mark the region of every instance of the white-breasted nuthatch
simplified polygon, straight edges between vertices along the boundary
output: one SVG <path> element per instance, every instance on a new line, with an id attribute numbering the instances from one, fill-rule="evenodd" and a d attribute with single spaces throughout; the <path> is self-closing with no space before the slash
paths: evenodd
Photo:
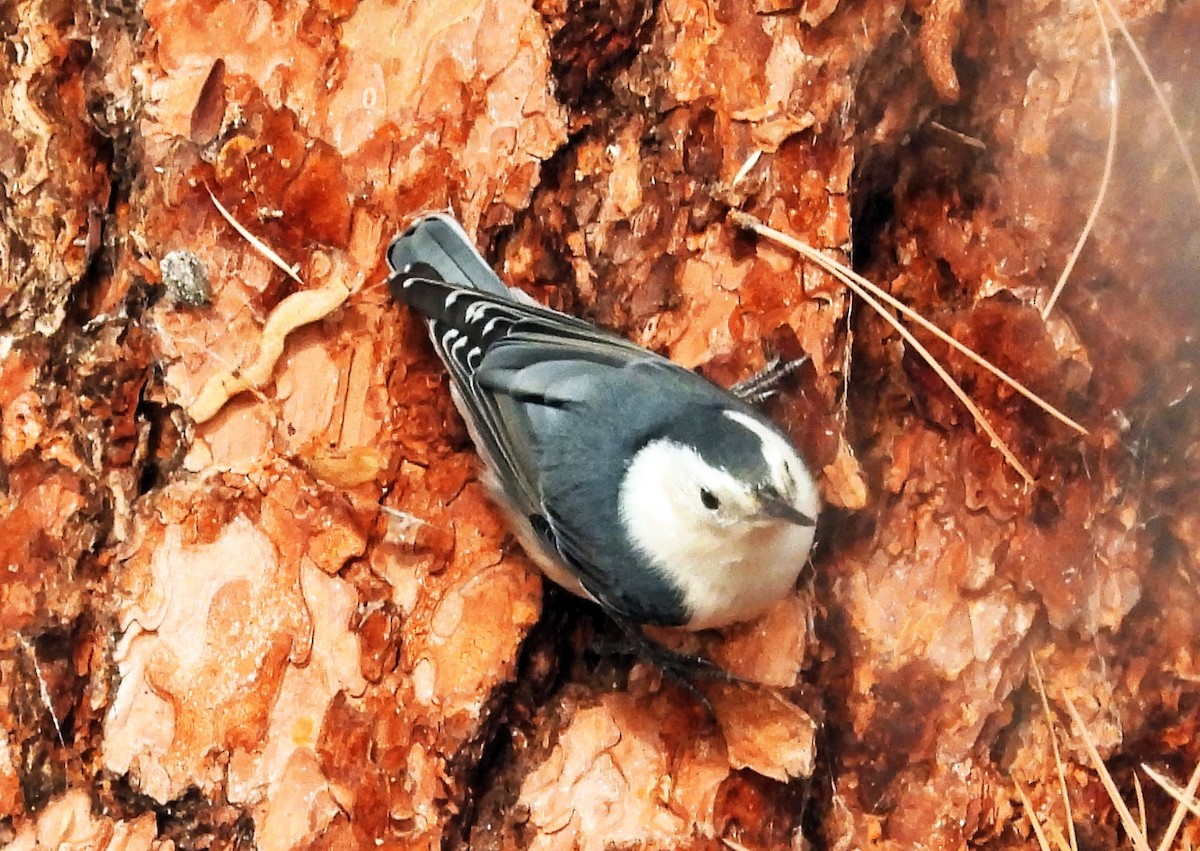
<path id="1" fill-rule="evenodd" d="M 780 430 L 754 409 L 724 389 L 654 353 L 578 319 L 535 304 L 526 294 L 507 288 L 479 254 L 459 224 L 444 214 L 419 217 L 388 249 L 391 293 L 425 317 L 434 347 L 450 372 L 452 396 L 486 465 L 486 484 L 509 518 L 521 542 L 548 577 L 626 621 L 701 629 L 749 619 L 782 597 L 793 585 L 810 551 L 820 500 L 806 465 Z"/>

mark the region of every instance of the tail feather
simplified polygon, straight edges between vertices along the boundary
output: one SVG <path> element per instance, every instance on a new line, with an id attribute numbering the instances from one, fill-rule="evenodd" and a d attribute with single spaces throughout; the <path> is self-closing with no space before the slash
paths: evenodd
<path id="1" fill-rule="evenodd" d="M 426 272 L 422 273 L 419 268 L 414 267 L 412 276 L 404 276 L 394 275 L 389 283 L 394 297 L 406 304 L 429 322 L 446 326 L 453 327 L 462 321 L 461 310 L 454 310 L 453 305 L 458 298 L 453 295 L 457 292 L 465 294 L 464 289 L 456 285 L 449 284 Z M 437 335 L 437 330 L 431 327 L 431 332 Z"/>
<path id="2" fill-rule="evenodd" d="M 469 286 L 482 291 L 508 298 L 510 292 L 475 248 L 470 238 L 455 220 L 445 214 L 433 213 L 420 217 L 403 233 L 394 239 L 388 249 L 387 259 L 393 275 L 389 283 L 394 298 L 409 301 L 409 293 L 405 291 L 404 283 L 411 278 L 422 278 Z"/>

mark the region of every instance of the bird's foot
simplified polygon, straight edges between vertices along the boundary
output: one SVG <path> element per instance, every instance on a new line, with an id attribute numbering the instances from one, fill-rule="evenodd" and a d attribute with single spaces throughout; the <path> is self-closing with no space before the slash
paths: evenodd
<path id="1" fill-rule="evenodd" d="M 593 650 L 602 655 L 625 656 L 650 663 L 665 677 L 681 687 L 695 698 L 703 707 L 709 716 L 715 719 L 715 712 L 709 699 L 697 685 L 698 681 L 728 683 L 743 685 L 757 685 L 728 671 L 706 657 L 677 651 L 658 643 L 644 635 L 634 624 L 616 620 L 624 635 L 622 639 L 611 641 L 603 641 L 593 644 Z"/>
<path id="2" fill-rule="evenodd" d="M 772 359 L 765 367 L 729 388 L 729 392 L 748 404 L 757 405 L 767 400 L 779 392 L 779 385 L 790 375 L 802 366 L 808 359 L 808 355 L 788 361 L 777 358 Z"/>

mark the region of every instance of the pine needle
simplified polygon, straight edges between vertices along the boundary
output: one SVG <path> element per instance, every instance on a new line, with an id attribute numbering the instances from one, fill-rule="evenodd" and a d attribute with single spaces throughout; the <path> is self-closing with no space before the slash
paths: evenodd
<path id="1" fill-rule="evenodd" d="M 254 248 L 291 278 L 297 283 L 303 285 L 302 281 L 294 267 L 290 266 L 273 250 L 255 236 L 233 217 L 231 213 L 224 207 L 211 190 L 207 190 L 214 205 L 223 218 Z"/>
<path id="2" fill-rule="evenodd" d="M 1171 780 L 1143 763 L 1141 767 L 1161 788 L 1177 802 L 1177 806 L 1156 851 L 1166 851 L 1174 840 L 1182 824 L 1185 815 L 1189 812 L 1196 817 L 1200 817 L 1200 803 L 1196 798 L 1197 789 L 1200 788 L 1200 763 L 1194 770 L 1186 789 L 1182 790 Z"/>
<path id="3" fill-rule="evenodd" d="M 1068 841 L 1064 836 L 1060 827 L 1054 821 L 1048 821 L 1044 826 L 1046 831 L 1057 847 L 1059 851 L 1072 851 Z"/>
<path id="4" fill-rule="evenodd" d="M 1075 724 L 1079 729 L 1082 740 L 1095 769 L 1125 829 L 1137 851 L 1150 851 L 1148 843 L 1121 796 L 1112 777 L 1105 764 L 1091 735 L 1070 698 L 1064 692 L 1063 699 L 1067 710 Z"/>
<path id="5" fill-rule="evenodd" d="M 1119 12 L 1110 0 L 1103 0 L 1104 6 L 1113 18 L 1114 22 L 1138 64 L 1144 77 L 1150 86 L 1171 130 L 1192 182 L 1197 199 L 1200 200 L 1200 174 L 1170 105 L 1157 79 L 1151 70 L 1144 54 L 1134 39 Z"/>
<path id="6" fill-rule="evenodd" d="M 842 264 L 794 237 L 770 227 L 755 217 L 740 211 L 730 211 L 730 218 L 737 226 L 753 231 L 793 250 L 821 267 L 853 290 L 855 284 L 869 292 L 991 374 L 1058 421 L 1081 434 L 1088 434 L 1087 429 L 1069 417 L 1017 380 L 869 280 Z"/>
<path id="7" fill-rule="evenodd" d="M 1143 836 L 1149 837 L 1144 796 L 1139 778 L 1135 772 L 1132 776 L 1134 787 L 1135 796 L 1138 808 L 1138 815 L 1141 832 Z"/>
<path id="8" fill-rule="evenodd" d="M 882 294 L 882 290 L 859 276 L 850 273 L 838 264 L 826 264 L 827 258 L 797 239 L 766 225 L 756 218 L 741 211 L 733 210 L 729 216 L 735 225 L 755 232 L 789 248 L 816 262 L 836 277 L 896 330 L 910 347 L 920 356 L 966 408 L 1010 466 L 1030 485 L 1035 481 L 1033 477 L 995 430 L 983 413 L 934 357 L 872 294 Z"/>
<path id="9" fill-rule="evenodd" d="M 1119 90 L 1117 79 L 1116 63 L 1108 27 L 1097 0 L 1091 0 L 1102 31 L 1109 72 L 1110 111 L 1109 134 L 1102 175 L 1096 197 L 1084 227 L 1041 314 L 1044 320 L 1048 317 L 1062 292 L 1094 226 L 1107 193 L 1112 171 L 1117 143 L 1119 104 Z"/>
<path id="10" fill-rule="evenodd" d="M 1023 806 L 1027 817 L 1032 827 L 1041 851 L 1053 851 L 1049 843 L 1031 802 L 1021 783 L 1013 777 L 1013 782 Z"/>
<path id="11" fill-rule="evenodd" d="M 60 746 L 66 747 L 62 731 L 62 724 L 54 707 L 53 701 L 37 655 L 37 651 L 24 635 L 17 633 L 17 641 L 31 661 L 39 690 L 39 696 L 52 721 Z"/>
<path id="12" fill-rule="evenodd" d="M 1063 801 L 1065 810 L 1069 841 L 1070 851 L 1078 851 L 1078 845 L 1068 789 L 1064 764 L 1062 760 L 1055 727 L 1053 714 L 1050 707 L 1040 668 L 1032 652 L 1030 652 L 1030 660 L 1051 738 L 1051 743 Z"/>
<path id="13" fill-rule="evenodd" d="M 731 183 L 731 188 L 736 188 L 750 173 L 758 163 L 763 153 L 763 149 L 755 149 L 747 158 L 737 172 Z"/>

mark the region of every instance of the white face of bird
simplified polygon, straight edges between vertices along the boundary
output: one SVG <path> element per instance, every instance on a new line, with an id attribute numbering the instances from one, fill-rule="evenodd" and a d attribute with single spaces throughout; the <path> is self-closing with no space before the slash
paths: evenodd
<path id="1" fill-rule="evenodd" d="M 802 460 L 783 437 L 746 414 L 729 410 L 722 414 L 742 429 L 752 451 L 762 453 L 756 476 L 743 476 L 710 462 L 698 449 L 666 438 L 651 441 L 632 458 L 620 494 L 620 516 L 633 544 L 661 568 L 670 572 L 696 570 L 699 563 L 717 566 L 744 562 L 754 554 L 746 549 L 785 535 L 807 554 L 819 505 L 815 486 Z"/>

